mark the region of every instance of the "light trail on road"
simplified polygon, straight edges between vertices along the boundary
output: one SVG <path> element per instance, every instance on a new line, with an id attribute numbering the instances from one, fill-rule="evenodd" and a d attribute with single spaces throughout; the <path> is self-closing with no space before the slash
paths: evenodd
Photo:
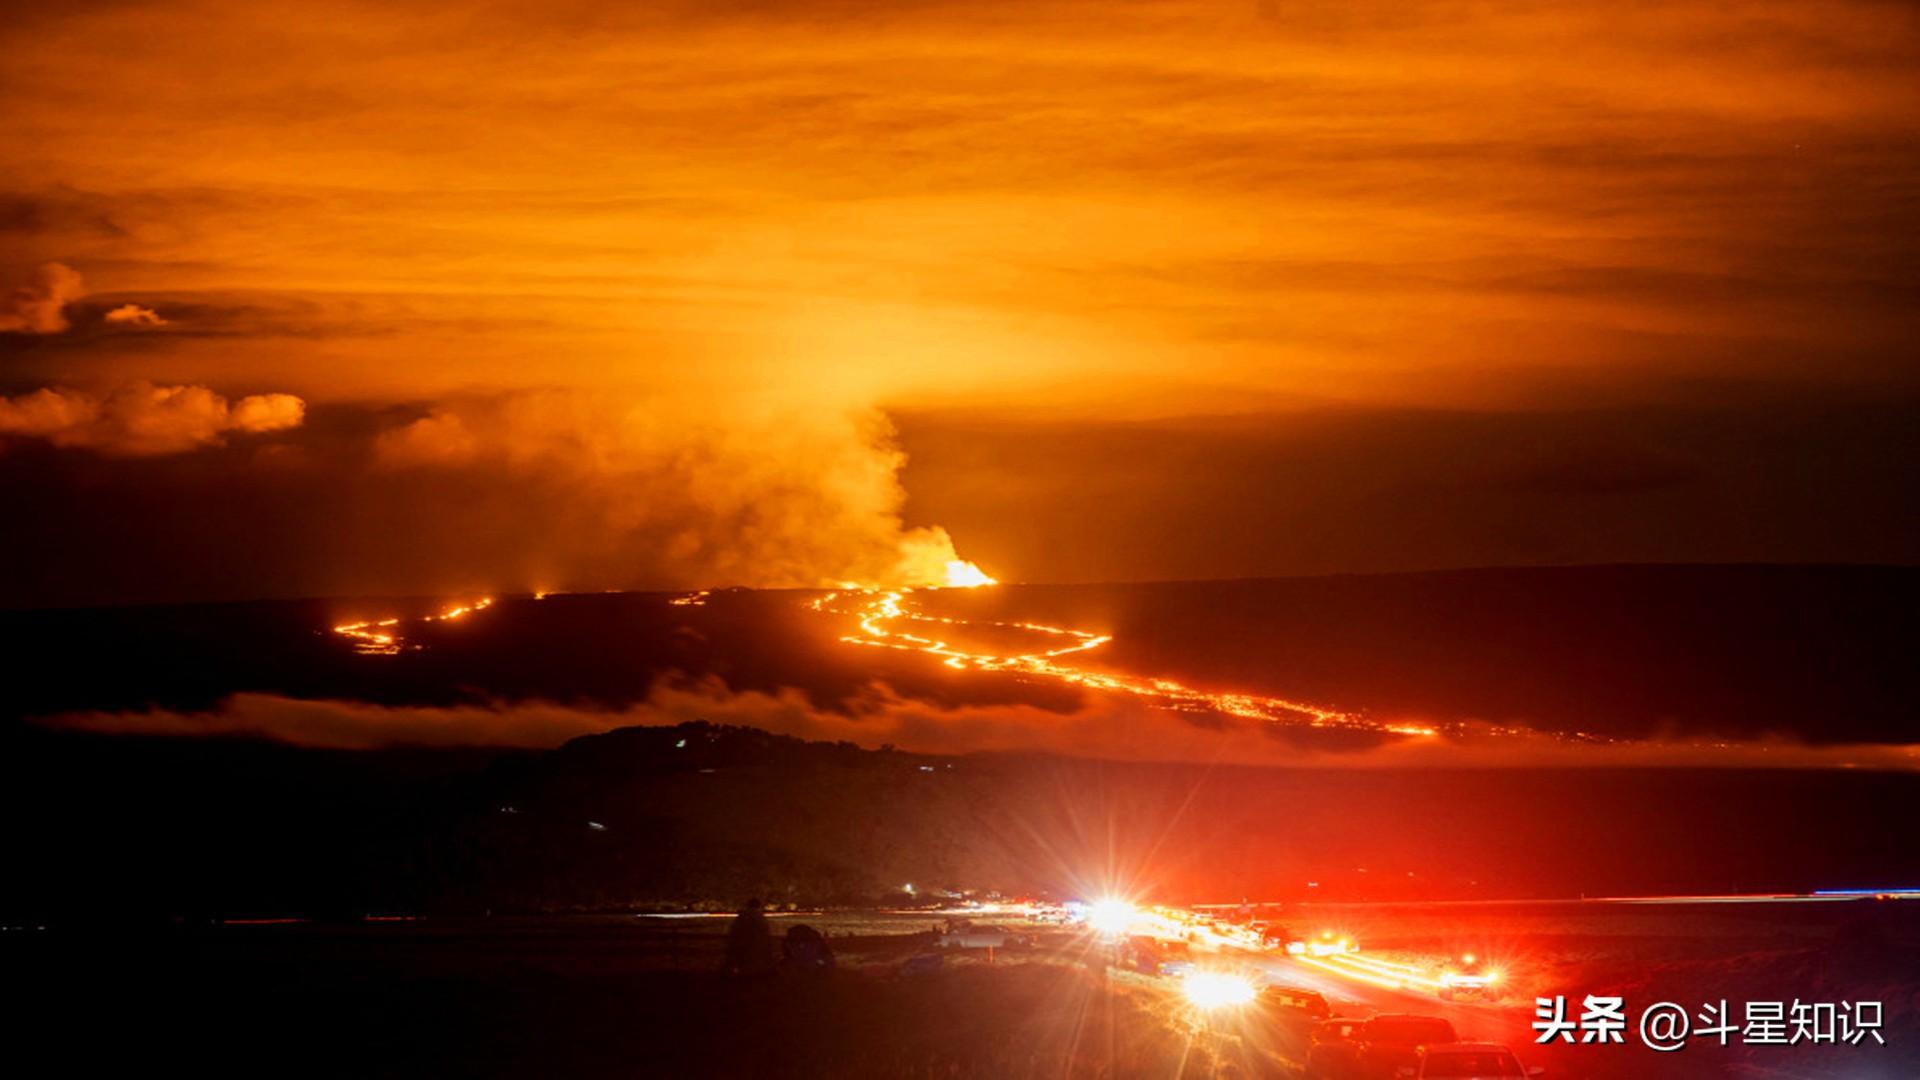
<path id="1" fill-rule="evenodd" d="M 1344 979 L 1355 981 L 1386 989 L 1396 990 L 1405 988 L 1402 980 L 1342 967 L 1329 962 L 1331 958 L 1321 958 L 1306 956 L 1289 957 L 1290 961 L 1320 970 Z"/>
<path id="2" fill-rule="evenodd" d="M 1336 954 L 1325 957 L 1294 957 L 1299 961 L 1340 976 L 1388 988 L 1420 988 L 1437 992 L 1443 987 L 1439 980 L 1418 968 L 1357 954 Z"/>

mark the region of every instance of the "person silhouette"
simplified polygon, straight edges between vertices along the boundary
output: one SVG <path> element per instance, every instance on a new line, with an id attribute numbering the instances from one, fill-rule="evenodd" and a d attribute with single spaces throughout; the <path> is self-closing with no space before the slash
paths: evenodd
<path id="1" fill-rule="evenodd" d="M 723 971 L 729 976 L 740 977 L 764 975 L 772 971 L 774 964 L 771 934 L 768 922 L 762 912 L 762 902 L 757 898 L 749 900 L 737 914 L 728 931 Z"/>

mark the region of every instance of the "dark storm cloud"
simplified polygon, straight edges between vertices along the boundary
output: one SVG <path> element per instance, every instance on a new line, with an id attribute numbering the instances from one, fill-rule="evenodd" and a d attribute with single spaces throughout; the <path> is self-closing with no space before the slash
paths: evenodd
<path id="1" fill-rule="evenodd" d="M 965 536 L 984 564 L 1031 581 L 1129 580 L 1147 563 L 1163 578 L 1198 578 L 1554 563 L 1731 561 L 1912 563 L 1920 560 L 1920 450 L 1912 403 L 1830 398 L 1787 387 L 1743 389 L 1720 385 L 1673 392 L 1695 398 L 1690 404 L 1504 412 L 1359 410 L 1124 424 L 1008 419 L 984 415 L 926 414 L 902 419 L 913 514 L 936 518 Z"/>
<path id="2" fill-rule="evenodd" d="M 78 192 L 31 195 L 16 192 L 0 193 L 0 233 L 10 235 L 17 244 L 24 237 L 58 237 L 62 246 L 68 246 L 72 239 L 83 236 L 102 237 L 123 237 L 125 233 L 105 210 Z"/>

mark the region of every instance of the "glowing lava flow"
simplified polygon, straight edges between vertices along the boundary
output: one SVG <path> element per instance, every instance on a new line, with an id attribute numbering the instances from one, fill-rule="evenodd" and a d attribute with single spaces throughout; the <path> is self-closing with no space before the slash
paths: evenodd
<path id="1" fill-rule="evenodd" d="M 861 589 L 831 593 L 812 602 L 814 610 L 857 617 L 858 632 L 841 637 L 848 644 L 918 652 L 940 657 L 947 666 L 960 670 L 1008 672 L 1057 680 L 1099 691 L 1128 694 L 1172 710 L 1220 713 L 1277 724 L 1325 728 L 1343 728 L 1410 736 L 1438 736 L 1436 728 L 1406 723 L 1386 723 L 1314 704 L 1261 695 L 1202 691 L 1169 679 L 1137 677 L 1093 671 L 1062 662 L 1061 658 L 1090 651 L 1110 641 L 1112 636 L 1028 622 L 979 622 L 925 614 L 908 608 L 908 590 Z M 1053 646 L 1012 656 L 966 650 L 939 638 L 894 627 L 900 622 L 928 628 L 942 626 L 1011 629 L 1038 635 Z M 855 606 L 835 606 L 845 600 Z"/>
<path id="2" fill-rule="evenodd" d="M 348 638 L 353 642 L 356 653 L 363 655 L 397 655 L 403 648 L 402 638 L 395 628 L 403 621 L 396 616 L 383 619 L 338 625 L 332 628 L 335 634 Z M 456 606 L 440 613 L 426 616 L 419 621 L 425 622 L 445 621 L 458 619 L 470 613 L 488 608 L 494 603 L 492 597 L 485 597 L 469 605 Z"/>

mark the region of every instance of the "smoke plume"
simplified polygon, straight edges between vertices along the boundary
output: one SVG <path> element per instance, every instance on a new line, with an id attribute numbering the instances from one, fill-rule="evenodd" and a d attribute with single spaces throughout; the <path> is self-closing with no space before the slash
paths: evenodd
<path id="1" fill-rule="evenodd" d="M 904 461 L 887 418 L 878 411 L 734 404 L 726 410 L 551 390 L 442 402 L 423 416 L 389 428 L 375 439 L 373 459 L 378 473 L 420 476 L 441 485 L 502 485 L 519 489 L 562 529 L 546 529 L 534 544 L 562 577 L 620 581 L 619 560 L 650 563 L 653 577 L 667 581 L 762 586 L 818 586 L 850 581 L 913 585 L 942 583 L 956 554 L 950 537 L 939 527 L 906 528 L 901 517 L 906 495 L 897 478 Z"/>
<path id="2" fill-rule="evenodd" d="M 32 334 L 55 334 L 66 330 L 70 326 L 63 309 L 69 301 L 80 298 L 85 292 L 80 274 L 64 264 L 50 262 L 40 266 L 29 283 L 15 288 L 0 309 L 0 332 L 20 332 Z"/>

